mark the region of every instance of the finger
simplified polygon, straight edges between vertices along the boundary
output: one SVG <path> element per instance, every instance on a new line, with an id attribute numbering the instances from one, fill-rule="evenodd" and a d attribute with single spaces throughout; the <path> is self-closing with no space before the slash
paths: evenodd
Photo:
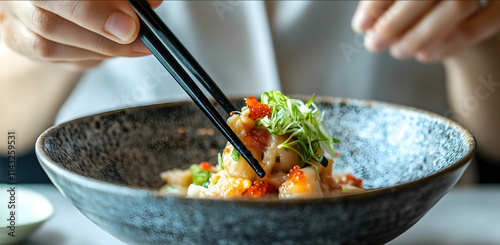
<path id="1" fill-rule="evenodd" d="M 150 54 L 149 50 L 140 42 L 134 42 L 131 44 L 119 44 L 107 38 L 83 28 L 55 14 L 35 6 L 29 4 L 16 14 L 20 21 L 24 23 L 30 30 L 43 37 L 54 42 L 76 47 L 82 49 L 86 49 L 93 52 L 102 54 L 106 56 L 122 56 L 135 57 Z"/>
<path id="2" fill-rule="evenodd" d="M 57 43 L 44 38 L 34 33 L 12 17 L 5 19 L 2 32 L 5 33 L 9 33 L 9 35 L 4 35 L 3 37 L 5 44 L 15 51 L 33 59 L 42 60 L 50 60 L 54 61 L 61 60 L 66 60 L 75 61 L 91 59 L 104 59 L 109 57 L 94 52 Z"/>
<path id="3" fill-rule="evenodd" d="M 153 9 L 154 9 L 160 6 L 163 1 L 164 0 L 148 0 L 148 2 Z"/>
<path id="4" fill-rule="evenodd" d="M 133 42 L 136 38 L 139 30 L 139 22 L 137 17 L 132 8 L 127 1 L 31 1 L 34 5 L 58 15 L 82 27 L 119 43 L 126 44 Z"/>
<path id="5" fill-rule="evenodd" d="M 353 30 L 359 33 L 363 33 L 367 30 L 370 29 L 377 20 L 391 5 L 394 1 L 360 1 L 354 15 L 351 23 Z"/>
<path id="6" fill-rule="evenodd" d="M 102 63 L 102 60 L 84 60 L 82 61 L 53 61 L 50 63 L 58 64 L 68 69 L 78 71 L 84 71 L 97 66 L 101 63 Z"/>
<path id="7" fill-rule="evenodd" d="M 425 50 L 417 54 L 417 59 L 422 62 L 432 62 L 440 60 L 448 56 L 453 54 L 461 49 L 474 45 L 491 37 L 500 31 L 500 15 L 498 14 L 500 11 L 500 2 L 492 1 L 486 9 L 480 11 L 457 27 L 455 32 L 433 48 Z"/>
<path id="8" fill-rule="evenodd" d="M 367 34 L 365 41 L 365 46 L 372 51 L 378 51 L 384 49 L 403 35 L 403 33 L 409 29 L 431 9 L 435 5 L 436 1 L 397 1 L 378 19 L 374 27 Z"/>
<path id="9" fill-rule="evenodd" d="M 405 34 L 401 40 L 391 46 L 390 51 L 392 56 L 399 59 L 403 59 L 412 57 L 419 51 L 423 50 L 435 40 L 438 40 L 448 35 L 453 28 L 454 28 L 465 19 L 474 13 L 479 7 L 477 1 L 442 1 L 414 27 Z"/>
<path id="10" fill-rule="evenodd" d="M 0 6 L 0 24 L 2 23 L 5 18 L 5 14 L 6 14 L 4 9 L 3 9 L 1 5 Z"/>

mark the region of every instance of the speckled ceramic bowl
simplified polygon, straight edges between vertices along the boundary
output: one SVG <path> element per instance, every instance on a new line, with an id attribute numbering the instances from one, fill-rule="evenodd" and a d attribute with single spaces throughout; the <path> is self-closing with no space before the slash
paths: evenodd
<path id="1" fill-rule="evenodd" d="M 36 144 L 36 151 L 41 164 L 57 188 L 85 215 L 100 227 L 124 242 L 132 244 L 368 244 L 386 243 L 413 226 L 457 181 L 473 157 L 476 142 L 470 133 L 455 123 L 437 115 L 406 107 L 376 102 L 334 98 L 317 98 L 316 102 L 325 113 L 325 123 L 333 135 L 342 141 L 336 146 L 340 155 L 335 164 L 336 171 L 348 171 L 363 179 L 368 192 L 334 198 L 262 201 L 191 199 L 161 196 L 155 191 L 163 185 L 159 173 L 170 168 L 183 168 L 203 160 L 215 161 L 217 152 L 223 149 L 225 141 L 193 103 L 173 103 L 126 109 L 82 118 L 50 128 L 40 136 Z"/>

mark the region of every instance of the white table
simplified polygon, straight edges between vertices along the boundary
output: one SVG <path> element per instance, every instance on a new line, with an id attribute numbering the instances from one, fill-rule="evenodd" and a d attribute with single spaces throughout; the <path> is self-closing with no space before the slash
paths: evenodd
<path id="1" fill-rule="evenodd" d="M 465 188 L 455 188 L 449 193 L 412 228 L 389 244 L 451 244 L 455 245 L 464 244 L 500 244 L 500 185 L 498 186 L 485 186 Z M 48 184 L 32 184 L 26 186 L 35 190 L 49 198 L 55 206 L 56 214 L 33 234 L 25 244 L 34 245 L 120 245 L 124 244 L 95 225 L 87 219 L 67 200 L 60 193 L 56 188 Z"/>

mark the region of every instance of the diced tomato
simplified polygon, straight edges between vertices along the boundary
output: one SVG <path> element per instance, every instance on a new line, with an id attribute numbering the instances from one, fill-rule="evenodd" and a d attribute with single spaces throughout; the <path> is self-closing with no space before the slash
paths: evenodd
<path id="1" fill-rule="evenodd" d="M 211 165 L 207 162 L 201 162 L 199 165 L 201 170 L 209 170 L 211 167 Z"/>
<path id="2" fill-rule="evenodd" d="M 340 156 L 338 155 L 340 155 L 337 151 L 334 156 L 336 158 Z"/>
<path id="3" fill-rule="evenodd" d="M 295 183 L 298 183 L 305 179 L 305 177 L 304 173 L 301 169 L 300 166 L 296 165 L 291 169 L 290 168 L 289 174 L 288 172 L 287 177 Z"/>
<path id="4" fill-rule="evenodd" d="M 342 176 L 341 181 L 340 179 L 339 184 L 350 184 L 357 187 L 361 188 L 363 184 L 362 180 L 354 177 L 354 176 L 350 174 L 346 174 L 345 176 Z"/>
<path id="5" fill-rule="evenodd" d="M 258 198 L 261 197 L 265 194 L 273 193 L 277 191 L 277 189 L 271 184 L 266 181 L 254 181 L 251 187 L 249 187 L 245 192 L 254 198 Z"/>
<path id="6" fill-rule="evenodd" d="M 244 140 L 243 140 L 246 146 L 251 147 L 262 150 L 262 151 L 265 150 L 270 134 L 266 129 L 256 129 L 254 128 L 249 131 L 246 136 Z"/>
<path id="7" fill-rule="evenodd" d="M 271 116 L 271 106 L 260 103 L 255 97 L 251 96 L 250 97 L 245 99 L 246 103 L 247 106 L 250 111 L 249 116 L 251 119 L 256 120 L 260 118 L 269 117 Z"/>

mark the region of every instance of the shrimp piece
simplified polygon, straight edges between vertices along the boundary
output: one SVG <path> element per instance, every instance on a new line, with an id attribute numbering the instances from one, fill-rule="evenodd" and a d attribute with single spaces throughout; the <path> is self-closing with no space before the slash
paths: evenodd
<path id="1" fill-rule="evenodd" d="M 243 112 L 239 115 L 235 114 L 228 118 L 227 122 L 230 127 L 240 139 L 244 138 L 248 133 L 255 125 L 255 120 L 251 119 L 249 116 L 249 110 Z"/>
<path id="2" fill-rule="evenodd" d="M 283 149 L 279 149 L 278 146 L 284 142 L 288 137 L 288 135 L 277 136 L 275 135 L 270 135 L 268 142 L 267 147 L 264 153 L 264 157 L 262 161 L 263 163 L 263 167 L 267 172 L 271 172 L 271 170 L 287 172 L 295 165 L 300 164 L 301 160 L 300 156 L 292 150 Z"/>
<path id="3" fill-rule="evenodd" d="M 318 176 L 316 170 L 312 167 L 306 167 L 301 169 L 299 166 L 295 166 L 295 167 L 291 169 L 288 175 L 288 179 L 279 187 L 279 199 L 296 198 L 308 198 L 323 197 L 323 193 Z"/>
<path id="4" fill-rule="evenodd" d="M 252 182 L 257 179 L 257 175 L 247 162 L 245 161 L 243 157 L 239 156 L 238 160 L 233 159 L 233 151 L 236 151 L 231 144 L 227 143 L 226 147 L 223 151 L 222 158 L 222 165 L 229 175 L 233 177 L 249 179 Z M 254 153 L 255 150 L 250 148 L 250 150 L 254 156 L 260 156 Z M 260 161 L 260 159 L 256 157 L 256 159 Z"/>
<path id="5" fill-rule="evenodd" d="M 177 169 L 173 169 L 161 173 L 160 175 L 163 180 L 169 185 L 176 186 L 184 187 L 186 188 L 193 182 L 192 179 L 192 174 L 190 170 L 189 169 L 185 170 Z"/>

